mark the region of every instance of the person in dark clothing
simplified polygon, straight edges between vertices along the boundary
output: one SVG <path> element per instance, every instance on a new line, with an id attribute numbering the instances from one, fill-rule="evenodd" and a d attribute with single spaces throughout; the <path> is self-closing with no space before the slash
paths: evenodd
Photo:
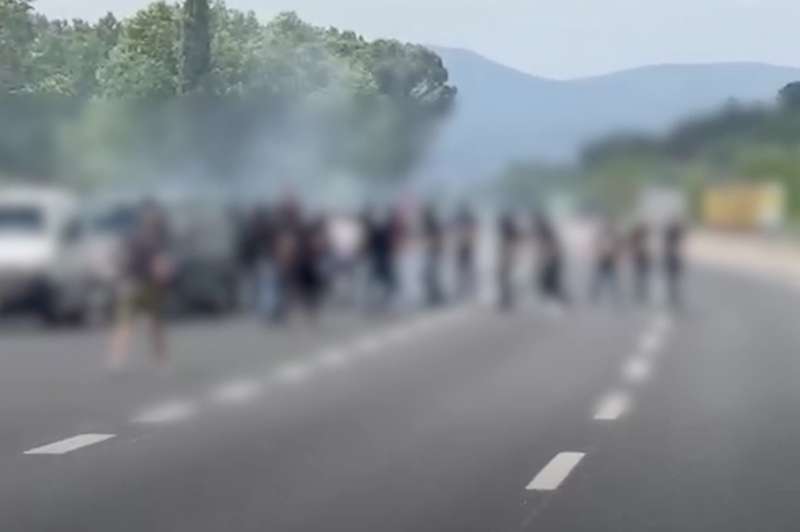
<path id="1" fill-rule="evenodd" d="M 612 223 L 607 221 L 603 223 L 597 232 L 594 249 L 595 258 L 594 271 L 590 291 L 590 297 L 592 301 L 597 302 L 607 293 L 615 303 L 619 302 L 618 262 L 620 247 L 619 237 Z"/>
<path id="2" fill-rule="evenodd" d="M 282 203 L 277 210 L 272 239 L 272 258 L 274 265 L 275 284 L 274 289 L 274 302 L 271 314 L 273 322 L 282 322 L 287 319 L 297 297 L 297 273 L 300 243 L 302 230 L 302 212 L 299 205 L 290 197 Z"/>
<path id="3" fill-rule="evenodd" d="M 475 215 L 467 205 L 463 205 L 458 214 L 455 221 L 456 239 L 456 264 L 458 295 L 462 298 L 472 297 L 475 293 L 477 276 L 475 260 L 478 225 Z"/>
<path id="4" fill-rule="evenodd" d="M 140 315 L 146 316 L 149 321 L 152 350 L 157 363 L 162 366 L 167 363 L 166 337 L 163 312 L 168 292 L 168 286 L 173 276 L 174 268 L 168 253 L 169 232 L 164 214 L 158 204 L 152 200 L 147 200 L 142 204 L 137 213 L 135 226 L 124 242 L 122 272 L 118 288 L 116 319 L 110 349 L 109 366 L 113 369 L 119 369 L 126 361 L 130 348 L 130 338 L 136 317 Z"/>
<path id="5" fill-rule="evenodd" d="M 277 216 L 275 211 L 266 205 L 257 208 L 251 221 L 248 233 L 249 244 L 253 249 L 252 281 L 246 287 L 254 291 L 255 310 L 259 315 L 267 317 L 272 316 L 277 300 L 277 268 L 275 259 L 277 228 Z"/>
<path id="6" fill-rule="evenodd" d="M 517 258 L 517 251 L 519 236 L 518 228 L 512 213 L 506 213 L 501 216 L 498 223 L 499 243 L 499 250 L 498 254 L 499 258 L 497 274 L 498 288 L 499 296 L 498 303 L 501 310 L 510 310 L 514 307 L 515 301 L 514 294 L 513 279 Z"/>
<path id="7" fill-rule="evenodd" d="M 537 212 L 534 216 L 534 235 L 538 258 L 537 278 L 538 289 L 541 296 L 545 299 L 565 304 L 569 301 L 563 284 L 564 259 L 561 243 L 555 229 L 548 219 Z"/>
<path id="8" fill-rule="evenodd" d="M 312 319 L 316 318 L 323 299 L 326 286 L 324 267 L 324 261 L 328 248 L 325 219 L 319 218 L 301 227 L 298 237 L 297 258 L 294 272 L 295 276 L 296 290 L 299 300 L 308 314 Z"/>
<path id="9" fill-rule="evenodd" d="M 675 307 L 679 307 L 683 306 L 683 302 L 682 279 L 684 271 L 683 244 L 685 237 L 685 229 L 681 221 L 676 219 L 669 223 L 666 228 L 664 234 L 664 267 L 666 279 L 667 293 L 668 300 L 671 306 Z"/>
<path id="10" fill-rule="evenodd" d="M 640 303 L 645 303 L 649 300 L 650 294 L 650 277 L 652 266 L 652 259 L 650 251 L 649 242 L 650 231 L 646 223 L 638 222 L 632 229 L 629 238 L 629 245 L 634 277 L 634 292 L 636 300 Z"/>
<path id="11" fill-rule="evenodd" d="M 365 244 L 365 253 L 368 266 L 367 279 L 367 298 L 369 307 L 376 305 L 385 309 L 392 301 L 396 293 L 397 283 L 394 258 L 396 244 L 395 239 L 395 230 L 392 218 L 388 216 L 380 220 L 375 214 L 373 210 L 368 208 L 362 216 L 362 222 L 364 226 Z"/>
<path id="12" fill-rule="evenodd" d="M 444 232 L 434 206 L 428 205 L 423 214 L 423 233 L 425 254 L 423 272 L 423 284 L 425 291 L 425 300 L 428 306 L 437 306 L 443 304 L 445 299 L 444 290 L 442 284 L 442 258 L 444 251 Z"/>

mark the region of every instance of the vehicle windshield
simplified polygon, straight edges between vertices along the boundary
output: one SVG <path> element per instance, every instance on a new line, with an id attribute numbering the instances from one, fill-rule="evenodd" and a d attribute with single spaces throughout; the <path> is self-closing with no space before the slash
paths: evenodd
<path id="1" fill-rule="evenodd" d="M 97 232 L 114 235 L 123 235 L 127 233 L 134 224 L 136 216 L 135 209 L 130 207 L 116 207 L 102 212 L 92 218 L 91 225 Z"/>
<path id="2" fill-rule="evenodd" d="M 12 206 L 0 206 L 0 233 L 35 233 L 41 231 L 44 225 L 44 216 L 40 209 L 32 206 Z"/>

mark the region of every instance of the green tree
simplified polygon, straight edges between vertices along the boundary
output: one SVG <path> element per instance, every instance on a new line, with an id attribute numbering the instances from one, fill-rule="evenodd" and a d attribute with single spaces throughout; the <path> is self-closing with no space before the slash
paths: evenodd
<path id="1" fill-rule="evenodd" d="M 24 92 L 27 81 L 28 58 L 29 48 L 35 37 L 31 16 L 31 4 L 25 0 L 0 0 L 0 92 Z"/>
<path id="2" fill-rule="evenodd" d="M 118 44 L 122 27 L 120 23 L 112 13 L 108 12 L 104 17 L 99 20 L 95 26 L 95 29 L 97 36 L 103 44 L 106 58 L 111 50 Z"/>
<path id="3" fill-rule="evenodd" d="M 110 97 L 159 98 L 177 95 L 179 84 L 179 56 L 180 14 L 176 8 L 161 0 L 138 12 L 130 19 L 125 22 L 118 43 L 111 51 L 108 59 L 98 71 L 97 75 L 101 94 Z"/>
<path id="4" fill-rule="evenodd" d="M 778 96 L 780 103 L 786 107 L 793 108 L 800 108 L 800 82 L 792 82 L 783 87 L 780 91 Z"/>
<path id="5" fill-rule="evenodd" d="M 183 7 L 180 75 L 181 73 L 181 89 L 183 93 L 191 92 L 203 83 L 211 68 L 211 33 L 210 8 L 207 0 L 185 0 Z"/>

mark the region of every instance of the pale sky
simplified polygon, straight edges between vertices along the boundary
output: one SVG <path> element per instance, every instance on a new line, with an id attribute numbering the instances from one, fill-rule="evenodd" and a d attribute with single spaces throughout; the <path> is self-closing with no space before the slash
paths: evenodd
<path id="1" fill-rule="evenodd" d="M 368 37 L 391 37 L 413 42 L 467 48 L 505 64 L 536 75 L 559 78 L 587 76 L 638 66 L 661 63 L 736 61 L 755 61 L 800 67 L 797 24 L 800 19 L 800 1 L 796 0 L 228 0 L 228 6 L 254 11 L 264 20 L 281 11 L 294 10 L 303 18 L 316 24 L 356 30 Z M 124 17 L 147 4 L 148 0 L 35 0 L 34 5 L 47 16 L 97 18 L 109 10 Z"/>

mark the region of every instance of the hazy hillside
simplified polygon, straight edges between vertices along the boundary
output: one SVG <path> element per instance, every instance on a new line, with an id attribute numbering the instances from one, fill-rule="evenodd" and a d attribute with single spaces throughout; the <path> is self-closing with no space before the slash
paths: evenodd
<path id="1" fill-rule="evenodd" d="M 800 70 L 755 63 L 734 63 L 650 66 L 594 77 L 563 81 L 534 77 L 499 64 L 470 51 L 445 48 L 435 48 L 444 60 L 453 81 L 459 88 L 458 108 L 450 122 L 445 126 L 439 146 L 425 171 L 439 178 L 475 179 L 497 171 L 510 160 L 537 158 L 550 160 L 574 157 L 581 144 L 598 136 L 619 129 L 661 130 L 683 117 L 714 109 L 732 98 L 743 102 L 772 101 L 780 88 L 788 82 L 800 79 Z"/>

